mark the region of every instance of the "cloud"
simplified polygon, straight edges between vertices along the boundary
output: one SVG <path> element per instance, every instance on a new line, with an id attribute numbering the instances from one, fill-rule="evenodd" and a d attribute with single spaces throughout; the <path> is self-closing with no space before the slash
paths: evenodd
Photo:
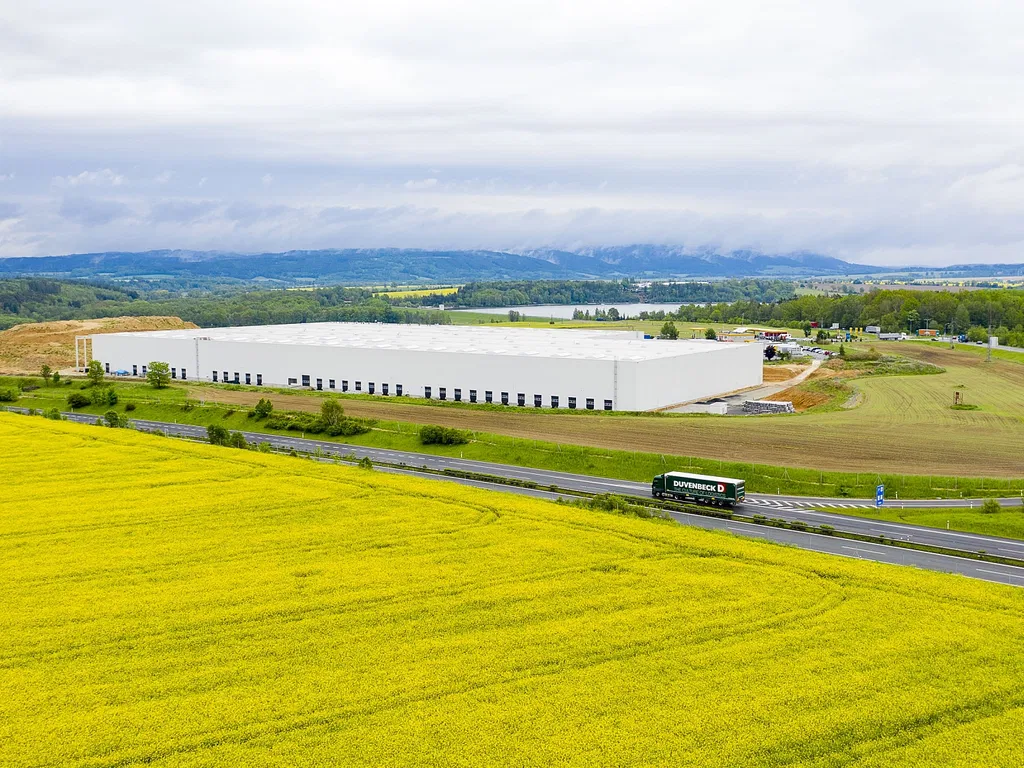
<path id="1" fill-rule="evenodd" d="M 16 173 L 11 173 L 7 174 L 0 174 L 0 182 L 13 181 L 16 177 Z"/>
<path id="2" fill-rule="evenodd" d="M 214 201 L 172 200 L 158 202 L 151 207 L 148 219 L 155 223 L 167 223 L 186 224 L 194 222 L 212 213 L 220 207 L 218 203 Z"/>
<path id="3" fill-rule="evenodd" d="M 92 171 L 84 171 L 76 175 L 54 177 L 53 181 L 54 185 L 60 187 L 103 186 L 121 186 L 124 182 L 124 177 L 108 168 Z"/>
<path id="4" fill-rule="evenodd" d="M 81 197 L 70 197 L 63 200 L 59 209 L 59 216 L 87 227 L 94 227 L 109 224 L 117 220 L 132 216 L 132 210 L 128 205 L 116 200 Z"/>
<path id="5" fill-rule="evenodd" d="M 175 247 L 180 244 L 232 248 L 365 244 L 508 247 L 628 239 L 786 250 L 795 247 L 851 258 L 958 260 L 1012 253 L 1024 240 L 1023 138 L 1017 128 L 1024 103 L 1018 76 L 1024 5 L 991 0 L 965 3 L 818 2 L 614 3 L 599 0 L 583 14 L 574 0 L 508 4 L 390 0 L 362 4 L 272 0 L 245 6 L 181 0 L 174 5 L 56 0 L 46 16 L 25 2 L 6 9 L 0 31 L 0 119 L 4 126 L 5 187 L 22 208 L 17 251 L 41 254 L 65 248 Z M 112 195 L 132 214 L 62 218 L 63 196 Z M 166 200 L 169 191 L 194 193 L 201 210 Z"/>
<path id="6" fill-rule="evenodd" d="M 404 187 L 409 190 L 418 190 L 429 189 L 437 186 L 438 182 L 437 178 L 426 178 L 428 179 L 416 180 L 409 180 L 404 183 Z"/>
<path id="7" fill-rule="evenodd" d="M 19 216 L 22 210 L 20 205 L 10 202 L 0 201 L 0 221 L 13 219 Z"/>

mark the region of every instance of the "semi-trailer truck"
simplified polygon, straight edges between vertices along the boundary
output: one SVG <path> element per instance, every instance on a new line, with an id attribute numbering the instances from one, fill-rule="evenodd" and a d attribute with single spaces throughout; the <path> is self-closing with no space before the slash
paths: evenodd
<path id="1" fill-rule="evenodd" d="M 689 500 L 721 506 L 730 506 L 743 500 L 745 496 L 745 482 L 740 479 L 674 472 L 669 472 L 656 476 L 652 482 L 652 496 L 656 498 L 671 498 L 683 500 Z"/>

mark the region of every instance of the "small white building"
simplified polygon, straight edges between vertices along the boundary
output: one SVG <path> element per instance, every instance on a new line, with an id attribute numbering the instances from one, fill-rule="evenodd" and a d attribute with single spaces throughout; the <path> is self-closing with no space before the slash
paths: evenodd
<path id="1" fill-rule="evenodd" d="M 538 407 L 638 411 L 657 409 L 759 385 L 762 381 L 762 349 L 760 344 L 723 344 L 712 341 L 644 339 L 642 334 L 617 331 L 458 326 L 343 323 L 304 324 L 100 334 L 91 336 L 92 357 L 102 362 L 108 372 L 126 371 L 131 376 L 144 376 L 150 361 L 168 362 L 174 379 L 313 389 L 384 396 L 410 396 L 444 400 Z"/>

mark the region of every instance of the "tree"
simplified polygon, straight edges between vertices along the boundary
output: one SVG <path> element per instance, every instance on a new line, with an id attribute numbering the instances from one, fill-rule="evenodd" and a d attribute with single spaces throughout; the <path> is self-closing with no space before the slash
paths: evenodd
<path id="1" fill-rule="evenodd" d="M 164 388 L 168 386 L 170 382 L 170 375 L 169 364 L 165 362 L 154 361 L 149 363 L 146 375 L 146 378 L 150 385 L 157 389 Z"/>
<path id="2" fill-rule="evenodd" d="M 960 304 L 955 312 L 953 320 L 953 327 L 955 333 L 962 334 L 966 332 L 970 326 L 970 314 L 965 304 Z"/>
<path id="3" fill-rule="evenodd" d="M 92 386 L 98 386 L 104 381 L 104 371 L 103 366 L 98 360 L 93 360 L 89 362 L 86 376 Z"/>
<path id="4" fill-rule="evenodd" d="M 809 322 L 805 322 L 801 327 L 803 331 L 806 338 L 810 338 L 812 333 L 812 327 Z"/>
<path id="5" fill-rule="evenodd" d="M 120 414 L 113 410 L 109 410 L 104 415 L 104 419 L 108 427 L 115 428 L 127 428 L 129 425 L 129 421 L 128 417 Z"/>
<path id="6" fill-rule="evenodd" d="M 673 340 L 677 340 L 679 336 L 678 328 L 670 320 L 662 326 L 660 333 L 661 338 Z"/>
<path id="7" fill-rule="evenodd" d="M 767 345 L 764 349 L 764 355 L 765 359 L 769 361 L 773 360 L 776 356 L 777 352 L 776 348 L 772 345 Z"/>
<path id="8" fill-rule="evenodd" d="M 258 418 L 265 418 L 271 415 L 274 407 L 272 402 L 269 399 L 261 398 L 253 409 L 254 415 Z"/>
<path id="9" fill-rule="evenodd" d="M 968 330 L 967 335 L 968 341 L 973 342 L 983 342 L 987 341 L 988 333 L 986 329 L 980 326 L 973 326 Z"/>
<path id="10" fill-rule="evenodd" d="M 212 424 L 207 427 L 208 442 L 213 445 L 226 445 L 229 439 L 229 432 L 225 427 L 216 424 Z"/>
<path id="11" fill-rule="evenodd" d="M 329 398 L 324 400 L 321 406 L 321 419 L 328 428 L 337 426 L 342 420 L 344 416 L 344 411 L 338 400 L 333 398 Z"/>
<path id="12" fill-rule="evenodd" d="M 620 318 L 620 314 L 616 307 L 612 307 L 607 311 L 607 316 L 610 321 L 618 321 Z"/>
<path id="13" fill-rule="evenodd" d="M 41 377 L 43 380 L 43 386 L 47 385 L 50 381 L 52 370 L 49 365 L 45 364 L 41 366 L 40 373 Z"/>
<path id="14" fill-rule="evenodd" d="M 717 334 L 714 328 L 710 327 L 705 330 L 705 339 L 710 340 L 717 340 Z"/>
<path id="15" fill-rule="evenodd" d="M 72 392 L 66 398 L 67 405 L 73 409 L 85 407 L 92 404 L 91 399 L 87 396 L 80 392 Z"/>
<path id="16" fill-rule="evenodd" d="M 57 371 L 53 371 L 52 376 L 52 381 L 54 385 L 60 384 L 61 378 L 60 373 Z"/>
<path id="17" fill-rule="evenodd" d="M 839 356 L 845 358 L 846 354 L 845 345 L 841 342 L 839 349 L 838 354 L 839 352 Z"/>

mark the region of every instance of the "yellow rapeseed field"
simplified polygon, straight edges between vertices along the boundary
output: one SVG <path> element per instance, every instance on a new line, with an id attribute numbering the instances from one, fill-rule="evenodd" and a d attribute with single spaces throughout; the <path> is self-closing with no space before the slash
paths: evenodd
<path id="1" fill-rule="evenodd" d="M 1024 760 L 1024 591 L 960 578 L 819 555 L 658 522 L 629 519 L 494 492 L 112 430 L 0 413 L 3 471 L 0 492 L 0 766 L 378 766 L 405 765 L 468 766 L 1020 766 Z"/>

